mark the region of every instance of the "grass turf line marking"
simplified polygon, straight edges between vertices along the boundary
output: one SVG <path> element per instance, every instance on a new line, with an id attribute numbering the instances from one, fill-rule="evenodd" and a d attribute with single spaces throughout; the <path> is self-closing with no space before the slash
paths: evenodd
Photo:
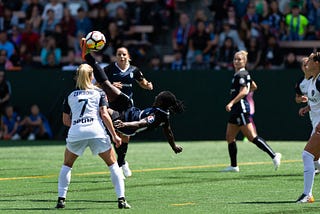
<path id="1" fill-rule="evenodd" d="M 162 171 L 180 170 L 183 169 L 193 169 L 210 168 L 214 168 L 228 166 L 225 164 L 213 164 L 211 165 L 191 166 L 172 167 L 168 168 L 154 168 L 148 169 L 132 170 L 132 172 L 143 172 Z M 40 176 L 26 176 L 16 177 L 0 178 L 0 181 L 4 181 L 19 180 L 33 179 L 48 178 L 56 177 L 59 175 L 42 175 Z M 107 171 L 103 172 L 94 172 L 78 173 L 74 173 L 73 176 L 83 176 L 92 175 L 111 174 Z M 239 163 L 240 167 L 242 165 L 258 165 L 273 164 L 270 162 L 242 162 L 244 163 Z M 301 160 L 284 160 L 280 162 L 283 163 L 290 163 L 301 162 Z"/>
<path id="2" fill-rule="evenodd" d="M 190 205 L 194 205 L 197 203 L 191 202 L 185 202 L 187 203 L 175 204 L 170 204 L 173 206 L 183 206 Z"/>

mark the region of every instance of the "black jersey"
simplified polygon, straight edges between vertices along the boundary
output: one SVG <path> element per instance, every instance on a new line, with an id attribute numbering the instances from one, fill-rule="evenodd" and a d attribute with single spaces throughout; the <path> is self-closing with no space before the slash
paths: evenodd
<path id="1" fill-rule="evenodd" d="M 247 87 L 248 91 L 250 90 L 250 86 L 252 81 L 250 75 L 248 71 L 244 69 L 240 69 L 239 71 L 235 73 L 232 79 L 232 82 L 230 92 L 231 96 L 231 100 L 235 98 L 239 93 L 241 88 L 243 87 Z M 231 113 L 234 114 L 246 113 L 250 113 L 250 106 L 247 100 L 247 96 L 245 96 L 238 102 L 233 105 L 231 109 Z"/>
<path id="2" fill-rule="evenodd" d="M 123 128 L 115 129 L 118 131 L 123 134 L 128 136 L 132 136 L 139 132 L 144 131 L 151 130 L 161 126 L 168 126 L 170 113 L 169 112 L 156 107 L 147 108 L 143 110 L 139 110 L 141 109 L 135 107 L 131 107 L 116 118 L 111 118 L 114 120 L 119 119 L 125 122 L 139 121 L 143 119 L 147 121 L 147 125 L 146 127 L 138 128 L 132 129 L 134 128 Z"/>
<path id="3" fill-rule="evenodd" d="M 135 81 L 141 81 L 144 77 L 141 71 L 136 67 L 131 65 L 124 71 L 120 69 L 116 63 L 115 61 L 114 63 L 112 63 L 108 66 L 104 68 L 104 70 L 107 76 L 111 83 L 116 82 L 121 82 L 123 86 L 124 87 L 120 90 L 127 95 L 131 98 L 132 98 L 133 94 L 133 85 Z"/>

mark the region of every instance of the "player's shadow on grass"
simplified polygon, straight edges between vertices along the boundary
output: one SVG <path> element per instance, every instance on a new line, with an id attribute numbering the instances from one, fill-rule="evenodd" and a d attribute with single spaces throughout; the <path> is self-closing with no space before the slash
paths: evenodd
<path id="1" fill-rule="evenodd" d="M 9 208 L 0 208 L 0 213 L 1 211 L 1 210 L 8 211 L 14 211 L 12 210 L 21 211 L 30 211 L 35 210 L 33 211 L 42 210 L 57 210 L 54 206 L 55 206 L 56 200 L 41 200 L 43 199 L 35 200 L 37 199 L 31 200 L 24 199 L 20 200 L 12 199 L 13 200 L 7 199 L 1 199 L 0 202 L 6 202 L 23 201 L 27 201 L 35 203 L 52 203 L 53 206 L 52 207 L 45 207 L 27 208 L 20 207 L 18 208 L 13 207 Z M 111 204 L 109 203 L 115 204 L 118 202 L 114 200 L 88 200 L 82 199 L 80 200 L 68 200 L 68 203 L 88 203 L 93 204 L 91 203 L 107 204 Z M 67 208 L 69 207 L 65 208 L 68 210 L 81 211 L 85 210 L 89 210 L 89 208 Z"/>
<path id="2" fill-rule="evenodd" d="M 246 202 L 232 203 L 235 204 L 283 204 L 292 203 L 296 203 L 296 202 L 292 200 L 290 201 L 254 201 Z"/>
<path id="3" fill-rule="evenodd" d="M 57 209 L 53 207 L 51 208 L 42 208 L 38 207 L 40 208 L 0 208 L 0 212 L 1 210 L 10 211 L 39 211 L 43 210 L 41 211 L 48 210 L 57 210 Z M 73 210 L 77 211 L 90 210 L 89 208 L 65 208 L 68 210 Z"/>
<path id="4" fill-rule="evenodd" d="M 304 174 L 300 173 L 291 173 L 289 174 L 266 174 L 262 175 L 264 174 L 256 175 L 258 174 L 250 175 L 251 174 L 244 175 L 244 177 L 249 178 L 267 178 L 271 177 L 269 178 L 280 177 L 299 177 L 299 178 Z"/>

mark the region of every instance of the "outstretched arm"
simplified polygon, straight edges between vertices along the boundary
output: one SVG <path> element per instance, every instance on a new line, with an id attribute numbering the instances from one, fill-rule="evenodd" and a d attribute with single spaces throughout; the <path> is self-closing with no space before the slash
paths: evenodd
<path id="1" fill-rule="evenodd" d="M 151 123 L 148 123 L 147 118 L 144 118 L 138 121 L 126 122 L 119 120 L 114 121 L 114 126 L 117 128 L 124 128 L 124 127 L 137 130 L 141 128 L 147 127 Z M 167 125 L 163 126 L 163 132 L 168 142 L 173 150 L 176 154 L 182 152 L 183 148 L 180 146 L 175 144 L 175 141 L 173 133 L 171 129 L 170 125 Z"/>
<path id="2" fill-rule="evenodd" d="M 123 128 L 125 127 L 131 129 L 136 129 L 136 130 L 140 128 L 147 127 L 148 125 L 148 123 L 146 119 L 144 119 L 146 118 L 142 119 L 138 121 L 124 122 L 120 120 L 118 120 L 114 121 L 114 124 L 115 128 Z"/>
<path id="3" fill-rule="evenodd" d="M 172 149 L 176 154 L 182 152 L 183 148 L 180 146 L 175 144 L 175 141 L 173 133 L 171 129 L 170 125 L 166 126 L 163 126 L 163 132 L 166 137 L 168 142 L 170 145 Z"/>

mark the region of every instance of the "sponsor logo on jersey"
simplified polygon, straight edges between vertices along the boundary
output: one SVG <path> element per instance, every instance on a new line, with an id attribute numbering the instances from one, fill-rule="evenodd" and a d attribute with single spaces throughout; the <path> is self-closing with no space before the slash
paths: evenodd
<path id="1" fill-rule="evenodd" d="M 91 123 L 93 122 L 94 118 L 81 118 L 73 121 L 73 125 L 76 125 L 80 123 L 82 124 Z"/>
<path id="2" fill-rule="evenodd" d="M 239 84 L 244 84 L 245 82 L 244 78 L 240 78 L 239 80 Z"/>
<path id="3" fill-rule="evenodd" d="M 154 120 L 154 116 L 148 116 L 147 119 L 147 121 L 149 124 L 154 122 L 155 118 Z"/>

